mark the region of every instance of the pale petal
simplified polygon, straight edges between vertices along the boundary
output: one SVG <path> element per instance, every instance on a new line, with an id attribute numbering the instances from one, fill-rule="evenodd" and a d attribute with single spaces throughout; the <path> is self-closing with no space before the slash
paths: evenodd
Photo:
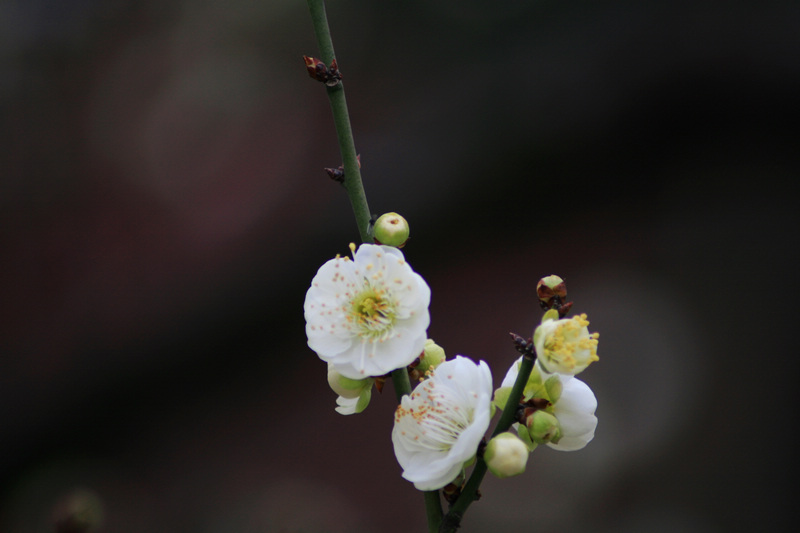
<path id="1" fill-rule="evenodd" d="M 338 406 L 334 409 L 340 414 L 345 415 L 355 414 L 356 408 L 359 398 L 346 398 L 339 396 L 336 401 Z"/>
<path id="2" fill-rule="evenodd" d="M 403 477 L 414 483 L 419 490 L 434 490 L 442 487 L 456 478 L 461 471 L 464 463 L 473 457 L 490 423 L 490 407 L 492 388 L 491 372 L 485 362 L 475 363 L 467 358 L 459 356 L 443 363 L 436 369 L 432 377 L 418 388 L 413 394 L 402 399 L 392 434 L 392 440 L 397 458 L 403 469 Z M 457 420 L 461 422 L 449 425 L 447 432 L 437 434 L 437 423 L 446 424 Z M 412 408 L 428 414 L 422 419 L 412 412 Z M 435 402 L 436 409 L 426 411 L 427 402 Z M 457 427 L 463 428 L 456 434 L 451 432 Z M 432 394 L 437 399 L 431 400 Z"/>
<path id="3" fill-rule="evenodd" d="M 306 295 L 304 306 L 308 344 L 322 360 L 332 363 L 342 375 L 354 379 L 383 375 L 408 365 L 422 352 L 430 320 L 428 308 L 430 301 L 430 287 L 406 262 L 401 251 L 391 247 L 363 244 L 357 250 L 352 261 L 346 258 L 336 258 L 325 263 L 318 271 Z M 375 298 L 376 293 L 386 314 L 382 315 L 385 321 L 375 320 L 376 315 L 371 315 L 365 322 L 364 315 L 353 306 L 363 298 Z"/>
<path id="4" fill-rule="evenodd" d="M 562 431 L 562 437 L 558 443 L 547 443 L 551 448 L 562 451 L 574 451 L 582 448 L 593 439 L 598 420 L 594 414 L 597 406 L 597 399 L 587 384 L 575 378 L 565 383 L 561 397 L 554 407 L 554 415 L 558 418 Z"/>
<path id="5" fill-rule="evenodd" d="M 519 373 L 519 369 L 522 361 L 522 357 L 519 357 L 510 367 L 508 371 L 501 384 L 501 387 L 513 387 L 514 384 Z"/>

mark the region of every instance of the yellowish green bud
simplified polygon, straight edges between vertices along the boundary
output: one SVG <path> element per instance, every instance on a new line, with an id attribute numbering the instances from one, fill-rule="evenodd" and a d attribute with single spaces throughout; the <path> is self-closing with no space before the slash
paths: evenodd
<path id="1" fill-rule="evenodd" d="M 559 422 L 555 416 L 543 410 L 537 410 L 529 416 L 526 421 L 526 425 L 530 436 L 533 441 L 539 444 L 551 442 L 556 442 L 560 439 L 561 433 Z"/>
<path id="2" fill-rule="evenodd" d="M 359 380 L 352 379 L 341 375 L 335 368 L 333 364 L 328 363 L 328 373 L 327 377 L 329 385 L 333 391 L 344 398 L 351 399 L 360 397 L 363 391 L 371 389 L 374 380 L 371 378 L 367 378 Z"/>
<path id="3" fill-rule="evenodd" d="M 373 230 L 373 236 L 376 243 L 399 248 L 403 247 L 409 237 L 410 231 L 409 225 L 405 218 L 395 212 L 392 212 L 381 215 L 376 221 Z"/>
<path id="4" fill-rule="evenodd" d="M 488 468 L 493 474 L 499 478 L 504 478 L 518 475 L 524 472 L 526 467 L 527 461 L 530 454 L 528 447 L 522 440 L 515 435 L 509 432 L 505 432 L 498 435 L 490 440 L 484 452 L 484 459 Z"/>
<path id="5" fill-rule="evenodd" d="M 563 279 L 556 275 L 550 275 L 539 280 L 537 284 L 537 296 L 542 303 L 549 306 L 551 301 L 554 297 L 565 298 L 567 293 Z"/>
<path id="6" fill-rule="evenodd" d="M 417 368 L 423 377 L 427 372 L 436 368 L 440 364 L 446 360 L 446 355 L 444 349 L 435 343 L 432 339 L 428 338 L 424 346 L 423 356 Z"/>

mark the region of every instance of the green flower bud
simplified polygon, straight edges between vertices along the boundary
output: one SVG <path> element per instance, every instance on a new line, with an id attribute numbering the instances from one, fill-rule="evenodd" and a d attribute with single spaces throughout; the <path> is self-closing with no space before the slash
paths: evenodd
<path id="1" fill-rule="evenodd" d="M 333 364 L 329 363 L 327 376 L 329 385 L 333 391 L 344 398 L 350 399 L 357 398 L 362 394 L 362 391 L 371 389 L 373 378 L 367 378 L 359 380 L 352 379 L 341 375 L 335 368 Z"/>
<path id="2" fill-rule="evenodd" d="M 539 298 L 543 303 L 548 304 L 554 296 L 558 296 L 562 298 L 566 297 L 567 291 L 563 279 L 556 275 L 550 275 L 539 280 L 537 287 L 537 294 Z"/>
<path id="3" fill-rule="evenodd" d="M 484 458 L 488 468 L 493 474 L 499 478 L 503 478 L 518 475 L 525 471 L 527 461 L 530 453 L 525 443 L 516 436 L 509 432 L 505 432 L 491 439 L 486 448 L 484 454 Z"/>
<path id="4" fill-rule="evenodd" d="M 428 338 L 425 343 L 423 355 L 419 364 L 416 368 L 423 377 L 427 371 L 437 368 L 436 367 L 447 359 L 444 349 L 435 343 L 432 339 Z"/>
<path id="5" fill-rule="evenodd" d="M 526 425 L 531 438 L 535 443 L 542 444 L 552 442 L 557 442 L 561 436 L 561 429 L 558 420 L 554 415 L 542 410 L 537 410 L 526 419 Z"/>
<path id="6" fill-rule="evenodd" d="M 373 232 L 375 243 L 402 248 L 405 244 L 409 237 L 410 231 L 408 222 L 400 215 L 393 212 L 381 215 L 375 222 Z"/>

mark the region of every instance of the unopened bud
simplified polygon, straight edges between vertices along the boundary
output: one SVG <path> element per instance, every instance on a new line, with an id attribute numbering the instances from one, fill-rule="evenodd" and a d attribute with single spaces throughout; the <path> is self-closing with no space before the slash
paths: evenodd
<path id="1" fill-rule="evenodd" d="M 409 225 L 405 218 L 395 212 L 391 212 L 382 215 L 375 221 L 373 232 L 375 243 L 402 248 L 405 244 L 409 237 L 410 231 Z"/>
<path id="2" fill-rule="evenodd" d="M 367 378 L 359 380 L 352 379 L 341 375 L 335 368 L 333 364 L 329 362 L 328 367 L 328 383 L 333 391 L 344 398 L 351 399 L 358 398 L 365 389 L 371 388 L 373 382 L 372 378 Z"/>
<path id="3" fill-rule="evenodd" d="M 530 436 L 533 441 L 539 444 L 551 442 L 557 442 L 561 436 L 561 429 L 558 420 L 554 415 L 542 410 L 538 410 L 526 418 L 526 425 Z"/>
<path id="4" fill-rule="evenodd" d="M 542 303 L 549 304 L 553 297 L 557 296 L 561 298 L 566 298 L 567 292 L 563 279 L 556 275 L 550 275 L 539 280 L 537 287 L 537 295 Z"/>
<path id="5" fill-rule="evenodd" d="M 417 369 L 423 377 L 427 371 L 437 368 L 436 367 L 440 364 L 445 361 L 446 357 L 444 349 L 429 338 L 426 341 L 423 354 Z"/>
<path id="6" fill-rule="evenodd" d="M 490 440 L 484 452 L 484 459 L 488 468 L 493 474 L 499 478 L 503 478 L 518 475 L 524 472 L 530 452 L 527 445 L 515 435 L 509 432 L 505 432 L 498 435 Z"/>

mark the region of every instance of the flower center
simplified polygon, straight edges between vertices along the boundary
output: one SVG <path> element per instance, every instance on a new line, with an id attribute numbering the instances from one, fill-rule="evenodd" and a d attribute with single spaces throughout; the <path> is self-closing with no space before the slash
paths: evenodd
<path id="1" fill-rule="evenodd" d="M 352 300 L 352 319 L 360 328 L 363 336 L 378 338 L 384 338 L 390 332 L 395 320 L 394 306 L 392 301 L 384 296 L 384 291 L 374 289 L 368 286 Z"/>
<path id="2" fill-rule="evenodd" d="M 579 315 L 558 325 L 553 334 L 545 340 L 545 356 L 549 361 L 558 363 L 571 369 L 575 367 L 579 362 L 588 364 L 594 361 L 598 360 L 597 349 L 599 333 L 589 334 L 586 328 L 589 323 L 585 315 Z"/>
<path id="3" fill-rule="evenodd" d="M 399 405 L 395 414 L 396 423 L 400 424 L 403 435 L 422 447 L 430 450 L 444 452 L 448 451 L 456 442 L 465 429 L 473 422 L 473 409 L 464 407 L 457 402 L 453 391 L 445 387 L 436 390 L 435 381 L 429 379 L 421 384 L 411 395 L 413 405 L 407 408 Z"/>

